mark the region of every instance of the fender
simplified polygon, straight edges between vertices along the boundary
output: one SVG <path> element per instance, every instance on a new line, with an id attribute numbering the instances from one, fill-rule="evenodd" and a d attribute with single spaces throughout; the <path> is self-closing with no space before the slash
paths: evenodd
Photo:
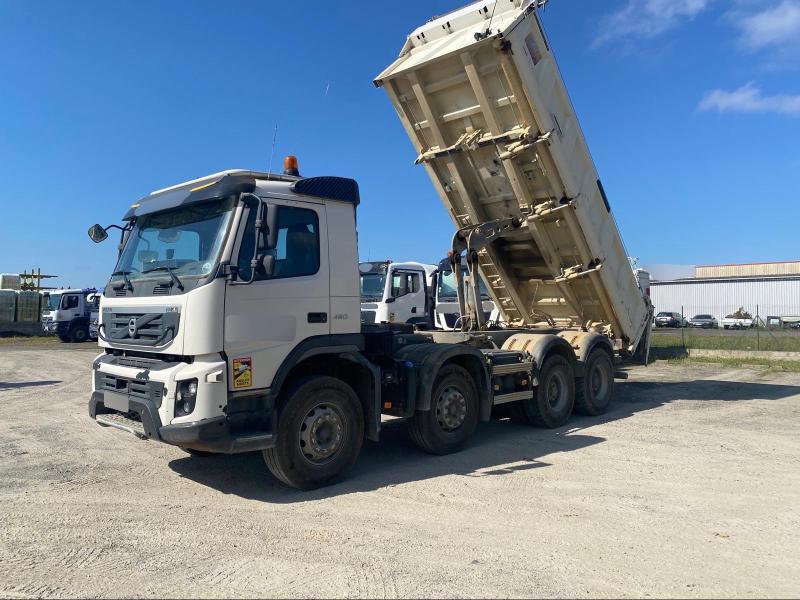
<path id="1" fill-rule="evenodd" d="M 407 390 L 410 412 L 431 410 L 431 401 L 432 389 L 439 371 L 446 362 L 461 359 L 469 360 L 470 371 L 473 376 L 479 396 L 479 407 L 481 420 L 488 420 L 491 412 L 491 396 L 489 388 L 490 383 L 483 354 L 479 349 L 466 345 L 438 343 L 440 344 L 414 344 L 402 348 L 395 354 L 394 359 L 403 362 L 406 369 L 411 372 L 407 379 L 415 383 Z"/>
<path id="2" fill-rule="evenodd" d="M 367 369 L 371 377 L 370 393 L 365 399 L 366 410 L 365 415 L 366 436 L 368 440 L 378 442 L 381 428 L 381 406 L 382 402 L 381 387 L 381 377 L 380 368 L 376 365 L 367 360 L 364 356 L 357 352 L 348 352 L 337 355 L 341 358 L 357 364 Z"/>
<path id="3" fill-rule="evenodd" d="M 559 336 L 565 339 L 570 345 L 576 356 L 575 373 L 575 377 L 583 377 L 585 364 L 592 351 L 599 347 L 604 347 L 610 354 L 612 358 L 612 365 L 614 362 L 614 349 L 612 344 L 609 339 L 605 336 L 596 332 L 580 332 L 567 331 L 559 333 Z"/>
<path id="4" fill-rule="evenodd" d="M 559 336 L 554 334 L 529 334 L 524 333 L 514 335 L 508 338 L 502 347 L 505 350 L 514 350 L 527 352 L 531 355 L 535 363 L 534 374 L 534 385 L 538 385 L 538 372 L 548 354 L 555 349 L 561 350 L 567 357 L 577 375 L 575 350 L 566 340 Z"/>

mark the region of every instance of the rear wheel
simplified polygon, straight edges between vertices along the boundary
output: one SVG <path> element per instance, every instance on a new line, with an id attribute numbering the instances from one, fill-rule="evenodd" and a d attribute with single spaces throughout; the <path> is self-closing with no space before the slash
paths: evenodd
<path id="1" fill-rule="evenodd" d="M 317 488 L 328 484 L 354 464 L 362 446 L 364 434 L 364 420 L 360 401 L 352 389 L 340 380 L 330 377 L 318 377 L 300 380 L 287 392 L 287 399 L 279 416 L 276 446 L 263 451 L 265 462 L 274 476 L 289 486 L 305 490 Z"/>
<path id="2" fill-rule="evenodd" d="M 607 410 L 613 394 L 614 382 L 613 363 L 609 354 L 602 349 L 598 348 L 591 352 L 585 366 L 584 377 L 577 379 L 576 384 L 575 412 L 583 415 L 594 416 L 602 414 Z"/>
<path id="3" fill-rule="evenodd" d="M 556 428 L 565 424 L 570 417 L 575 401 L 575 381 L 572 366 L 566 358 L 558 354 L 554 354 L 547 358 L 544 362 L 538 376 L 539 384 L 530 400 L 524 400 L 518 406 L 531 424 L 547 428 Z"/>
<path id="4" fill-rule="evenodd" d="M 476 429 L 478 421 L 478 396 L 475 384 L 469 372 L 459 365 L 449 364 L 440 369 L 433 387 L 430 411 L 417 411 L 408 426 L 411 438 L 415 445 L 424 451 L 432 454 L 443 455 L 455 452 L 461 449 Z"/>

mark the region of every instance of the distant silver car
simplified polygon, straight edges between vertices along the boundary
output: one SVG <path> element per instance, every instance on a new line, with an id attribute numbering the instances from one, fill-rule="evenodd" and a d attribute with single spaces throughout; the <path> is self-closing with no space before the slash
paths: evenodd
<path id="1" fill-rule="evenodd" d="M 698 328 L 717 329 L 719 325 L 716 319 L 712 315 L 704 314 L 700 314 L 688 320 L 688 327 Z"/>
<path id="2" fill-rule="evenodd" d="M 656 328 L 682 328 L 687 326 L 687 322 L 681 314 L 677 312 L 668 312 L 662 311 L 657 314 L 654 320 Z"/>

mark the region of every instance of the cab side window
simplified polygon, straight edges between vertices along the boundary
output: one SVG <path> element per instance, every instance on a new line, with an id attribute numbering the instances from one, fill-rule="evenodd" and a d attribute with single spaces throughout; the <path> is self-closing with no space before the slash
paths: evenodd
<path id="1" fill-rule="evenodd" d="M 65 295 L 62 299 L 62 304 L 61 308 L 67 310 L 65 309 L 70 309 L 77 308 L 79 303 L 79 298 L 75 295 Z"/>
<path id="2" fill-rule="evenodd" d="M 318 217 L 314 210 L 274 205 L 267 210 L 277 210 L 277 241 L 275 249 L 269 250 L 260 245 L 258 254 L 273 254 L 275 258 L 275 266 L 273 275 L 269 277 L 261 273 L 256 273 L 256 281 L 307 276 L 318 273 L 320 264 L 320 246 Z M 251 211 L 240 249 L 238 264 L 240 278 L 246 280 L 250 278 L 251 272 L 250 261 L 253 255 L 255 216 Z"/>
<path id="3" fill-rule="evenodd" d="M 404 296 L 408 294 L 415 293 L 420 290 L 420 278 L 419 274 L 403 272 L 393 273 L 392 279 L 391 296 L 397 298 Z"/>

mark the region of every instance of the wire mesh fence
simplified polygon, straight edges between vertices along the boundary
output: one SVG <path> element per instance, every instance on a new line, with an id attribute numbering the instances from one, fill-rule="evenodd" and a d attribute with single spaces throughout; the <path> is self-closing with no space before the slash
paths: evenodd
<path id="1" fill-rule="evenodd" d="M 651 347 L 655 349 L 672 350 L 706 349 L 713 350 L 800 352 L 800 315 L 780 314 L 780 307 L 767 307 L 766 312 L 761 306 L 733 308 L 729 305 L 711 306 L 701 311 L 691 310 L 681 307 L 673 311 L 657 311 Z M 664 315 L 673 315 L 668 320 Z"/>

